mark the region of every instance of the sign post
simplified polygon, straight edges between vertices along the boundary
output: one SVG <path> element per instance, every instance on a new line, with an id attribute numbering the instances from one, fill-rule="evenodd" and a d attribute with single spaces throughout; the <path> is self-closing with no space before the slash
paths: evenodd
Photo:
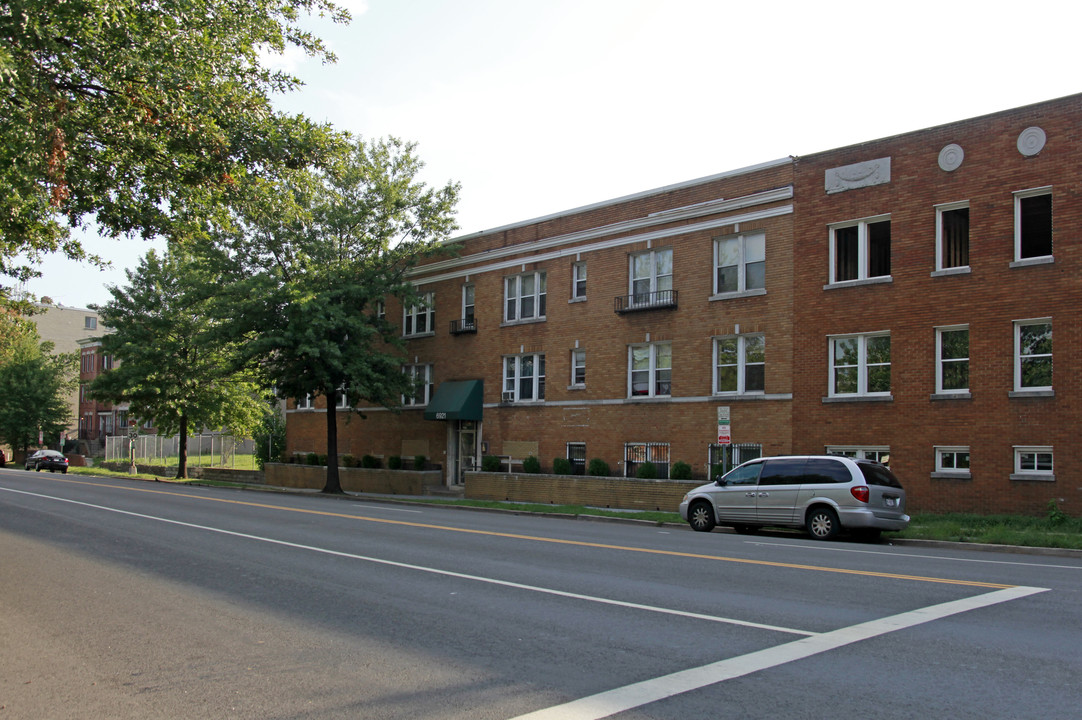
<path id="1" fill-rule="evenodd" d="M 128 436 L 129 438 L 129 448 L 130 462 L 129 473 L 135 475 L 137 471 L 134 460 L 136 442 L 138 438 L 138 428 L 134 420 L 129 422 Z"/>
<path id="2" fill-rule="evenodd" d="M 730 406 L 719 406 L 717 409 L 718 415 L 717 423 L 718 445 L 731 445 Z"/>

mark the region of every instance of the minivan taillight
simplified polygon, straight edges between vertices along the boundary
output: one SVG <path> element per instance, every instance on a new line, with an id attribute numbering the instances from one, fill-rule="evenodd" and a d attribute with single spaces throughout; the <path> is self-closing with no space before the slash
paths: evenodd
<path id="1" fill-rule="evenodd" d="M 870 498 L 870 489 L 866 486 L 855 486 L 851 488 L 851 493 L 859 502 L 868 503 Z"/>

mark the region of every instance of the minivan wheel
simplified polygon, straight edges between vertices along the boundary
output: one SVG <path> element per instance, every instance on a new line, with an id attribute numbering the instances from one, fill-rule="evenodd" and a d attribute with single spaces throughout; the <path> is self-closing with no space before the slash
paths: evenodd
<path id="1" fill-rule="evenodd" d="M 690 506 L 688 513 L 689 523 L 694 531 L 709 532 L 715 527 L 716 523 L 711 504 L 706 501 L 699 501 Z"/>
<path id="2" fill-rule="evenodd" d="M 809 533 L 814 539 L 823 540 L 831 539 L 837 535 L 839 530 L 839 521 L 835 512 L 829 508 L 815 508 L 808 513 L 806 520 L 806 528 Z"/>

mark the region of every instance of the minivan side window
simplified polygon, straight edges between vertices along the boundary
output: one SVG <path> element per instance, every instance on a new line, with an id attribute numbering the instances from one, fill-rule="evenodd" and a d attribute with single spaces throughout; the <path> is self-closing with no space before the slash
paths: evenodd
<path id="1" fill-rule="evenodd" d="M 853 479 L 848 466 L 843 462 L 827 459 L 809 459 L 805 468 L 805 477 L 804 482 L 810 484 L 849 483 Z"/>
<path id="2" fill-rule="evenodd" d="M 771 459 L 763 463 L 764 467 L 759 478 L 759 485 L 784 485 L 799 484 L 803 482 L 804 469 L 807 461 L 803 459 Z"/>
<path id="3" fill-rule="evenodd" d="M 740 466 L 732 470 L 721 479 L 721 484 L 726 485 L 750 485 L 754 486 L 757 482 L 763 463 L 752 463 L 752 464 Z"/>
<path id="4" fill-rule="evenodd" d="M 898 488 L 902 488 L 901 484 L 891 471 L 890 469 L 882 465 L 862 462 L 863 463 L 857 463 L 866 481 L 870 485 L 877 485 Z"/>

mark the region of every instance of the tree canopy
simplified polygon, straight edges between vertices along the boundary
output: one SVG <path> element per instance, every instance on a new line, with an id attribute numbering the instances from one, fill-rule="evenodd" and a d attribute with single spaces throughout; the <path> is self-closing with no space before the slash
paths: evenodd
<path id="1" fill-rule="evenodd" d="M 221 322 L 208 312 L 209 298 L 219 284 L 208 263 L 177 248 L 160 257 L 153 250 L 144 257 L 136 269 L 127 271 L 128 286 L 110 288 L 112 299 L 99 309 L 102 323 L 114 331 L 101 337 L 102 351 L 118 361 L 111 370 L 98 376 L 90 386 L 90 395 L 106 401 L 130 403 L 130 416 L 153 421 L 161 434 L 180 434 L 180 460 L 177 477 L 186 477 L 186 441 L 190 430 L 229 428 L 234 434 L 247 436 L 260 421 L 265 403 L 254 375 L 237 369 L 238 342 L 218 332 Z"/>
<path id="2" fill-rule="evenodd" d="M 24 279 L 35 273 L 19 256 L 34 262 L 44 253 L 59 251 L 74 259 L 88 256 L 67 231 L 91 216 L 105 233 L 171 234 L 177 223 L 206 218 L 206 208 L 221 204 L 235 187 L 276 168 L 297 168 L 316 161 L 340 139 L 328 127 L 272 110 L 269 96 L 297 88 L 299 80 L 261 65 L 262 53 L 280 53 L 293 46 L 326 61 L 335 60 L 320 41 L 299 24 L 305 14 L 319 14 L 346 23 L 349 14 L 328 0 L 10 0 L 0 13 L 0 274 Z"/>
<path id="3" fill-rule="evenodd" d="M 0 440 L 9 443 L 13 449 L 25 450 L 38 445 L 39 433 L 48 445 L 59 442 L 60 434 L 68 428 L 71 420 L 71 409 L 66 395 L 76 386 L 77 355 L 73 353 L 54 355 L 52 342 L 41 343 L 36 331 L 21 324 L 9 325 L 4 321 L 5 329 L 17 328 L 16 334 L 9 336 L 0 346 Z"/>
<path id="4" fill-rule="evenodd" d="M 240 274 L 231 291 L 221 296 L 233 318 L 234 335 L 246 335 L 245 352 L 265 372 L 280 396 L 298 398 L 319 394 L 327 399 L 328 476 L 325 492 L 340 492 L 337 468 L 336 400 L 344 389 L 350 405 L 360 401 L 390 407 L 399 405 L 403 393 L 412 394 L 412 380 L 402 373 L 401 330 L 376 312 L 378 303 L 392 296 L 411 304 L 421 300 L 407 273 L 422 258 L 447 250 L 439 244 L 456 228 L 452 214 L 458 195 L 457 183 L 431 189 L 416 178 L 423 165 L 415 154 L 415 145 L 392 139 L 367 142 L 359 140 L 325 171 L 300 174 L 271 194 L 275 201 L 253 206 L 238 221 L 235 239 L 223 239 Z"/>

